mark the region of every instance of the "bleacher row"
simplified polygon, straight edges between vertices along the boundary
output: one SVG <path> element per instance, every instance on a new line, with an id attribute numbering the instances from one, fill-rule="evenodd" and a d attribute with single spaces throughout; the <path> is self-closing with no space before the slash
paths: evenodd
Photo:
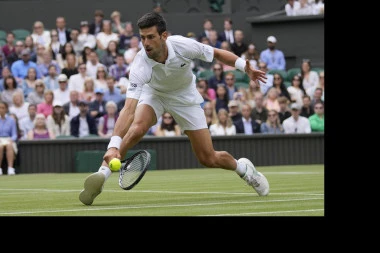
<path id="1" fill-rule="evenodd" d="M 9 32 L 12 32 L 15 36 L 15 41 L 20 41 L 18 40 L 24 41 L 27 36 L 31 35 L 31 31 L 24 29 L 13 29 L 13 30 Z M 7 32 L 3 30 L 0 30 L 0 46 L 4 46 L 6 43 L 6 38 Z"/>
<path id="2" fill-rule="evenodd" d="M 298 67 L 296 68 L 291 68 L 286 71 L 284 70 L 270 70 L 269 69 L 268 74 L 273 74 L 277 73 L 281 75 L 284 81 L 285 86 L 288 87 L 291 85 L 291 81 L 294 76 L 301 73 L 301 69 Z M 248 89 L 250 80 L 248 75 L 238 70 L 234 70 L 232 71 L 225 71 L 225 73 L 229 72 L 233 72 L 235 76 L 235 86 L 238 88 L 242 87 Z M 207 80 L 214 75 L 213 70 L 209 69 L 207 69 L 196 74 L 198 79 L 207 79 Z M 318 74 L 323 71 L 324 71 L 324 68 L 320 68 L 314 67 L 311 71 L 316 71 Z"/>

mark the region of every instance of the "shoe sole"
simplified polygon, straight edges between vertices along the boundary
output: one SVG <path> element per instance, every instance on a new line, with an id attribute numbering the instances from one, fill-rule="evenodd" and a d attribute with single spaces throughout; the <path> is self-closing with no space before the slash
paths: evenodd
<path id="1" fill-rule="evenodd" d="M 257 172 L 257 176 L 258 175 L 263 178 L 265 185 L 267 185 L 267 190 L 262 193 L 261 193 L 253 186 L 252 186 L 256 192 L 257 192 L 259 196 L 267 196 L 269 193 L 269 183 L 267 179 L 262 173 L 258 171 L 257 170 L 253 164 L 249 159 L 245 158 L 241 158 L 237 161 L 242 162 L 251 165 Z M 261 183 L 263 183 L 262 181 Z"/>
<path id="2" fill-rule="evenodd" d="M 105 181 L 105 176 L 102 172 L 98 172 L 88 176 L 85 180 L 84 184 L 84 188 L 81 192 L 79 196 L 79 200 L 84 204 L 87 205 L 91 205 L 96 197 L 101 193 L 103 185 Z"/>

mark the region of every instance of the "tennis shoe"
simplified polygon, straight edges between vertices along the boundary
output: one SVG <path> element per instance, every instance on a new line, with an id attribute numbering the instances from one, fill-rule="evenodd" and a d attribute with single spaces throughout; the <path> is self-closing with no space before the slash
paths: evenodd
<path id="1" fill-rule="evenodd" d="M 237 161 L 245 164 L 247 169 L 245 175 L 241 177 L 242 179 L 246 181 L 248 185 L 252 186 L 258 194 L 260 196 L 265 196 L 269 194 L 269 184 L 267 179 L 261 172 L 257 171 L 251 161 L 246 158 L 241 158 Z"/>
<path id="2" fill-rule="evenodd" d="M 8 167 L 8 175 L 15 175 L 16 173 L 15 174 L 15 169 L 11 167 Z"/>
<path id="3" fill-rule="evenodd" d="M 0 170 L 0 175 L 3 175 L 3 172 L 1 167 Z"/>
<path id="4" fill-rule="evenodd" d="M 97 172 L 88 176 L 85 180 L 84 185 L 84 189 L 80 192 L 79 199 L 83 204 L 87 205 L 91 205 L 96 197 L 102 192 L 104 185 L 105 179 L 105 175 L 101 172 Z"/>

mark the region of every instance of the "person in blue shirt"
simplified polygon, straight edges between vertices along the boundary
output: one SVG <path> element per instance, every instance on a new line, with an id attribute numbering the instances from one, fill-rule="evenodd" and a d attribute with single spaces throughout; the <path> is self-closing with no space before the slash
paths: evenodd
<path id="1" fill-rule="evenodd" d="M 4 157 L 4 150 L 5 152 L 8 165 L 8 175 L 15 175 L 14 163 L 17 152 L 17 147 L 16 143 L 17 139 L 17 131 L 16 122 L 11 116 L 7 115 L 8 107 L 7 103 L 0 101 L 0 163 L 1 165 Z M 0 167 L 0 175 L 4 174 Z"/>
<path id="2" fill-rule="evenodd" d="M 267 43 L 268 47 L 267 49 L 262 51 L 260 55 L 260 60 L 261 62 L 265 62 L 267 65 L 268 70 L 286 70 L 286 63 L 284 53 L 280 50 L 276 49 L 275 46 L 277 42 L 277 39 L 273 36 L 269 36 L 267 39 Z"/>
<path id="3" fill-rule="evenodd" d="M 30 58 L 30 49 L 23 49 L 21 53 L 22 59 L 17 61 L 12 64 L 11 69 L 12 74 L 16 79 L 19 84 L 27 75 L 28 69 L 31 68 L 35 68 L 37 71 L 37 78 L 41 80 L 41 75 L 40 71 L 39 71 L 36 63 L 31 61 Z"/>

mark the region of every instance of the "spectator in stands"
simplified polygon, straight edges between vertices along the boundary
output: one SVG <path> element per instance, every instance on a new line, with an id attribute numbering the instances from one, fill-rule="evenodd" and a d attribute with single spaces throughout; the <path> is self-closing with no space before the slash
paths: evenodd
<path id="1" fill-rule="evenodd" d="M 268 111 L 268 117 L 267 121 L 262 123 L 260 129 L 261 127 L 260 132 L 264 134 L 282 134 L 284 133 L 284 129 L 282 125 L 278 116 L 278 112 L 275 110 L 272 109 Z"/>
<path id="2" fill-rule="evenodd" d="M 30 60 L 35 63 L 37 62 L 37 54 L 36 50 L 35 41 L 34 41 L 32 36 L 30 35 L 25 37 L 24 44 L 25 45 L 24 49 L 29 49 L 30 51 Z"/>
<path id="3" fill-rule="evenodd" d="M 216 92 L 217 88 L 217 85 L 221 83 L 226 84 L 225 79 L 225 75 L 223 71 L 222 65 L 219 63 L 215 63 L 213 66 L 213 73 L 215 74 L 208 79 L 209 88 L 211 88 L 215 90 Z"/>
<path id="4" fill-rule="evenodd" d="M 235 42 L 231 44 L 231 48 L 232 52 L 240 57 L 242 54 L 248 50 L 248 46 L 247 45 L 244 41 L 244 34 L 242 30 L 235 30 L 234 37 Z"/>
<path id="5" fill-rule="evenodd" d="M 55 137 L 62 136 L 70 136 L 71 132 L 70 131 L 70 120 L 68 115 L 64 111 L 62 102 L 56 99 L 55 98 L 53 105 L 53 113 L 47 117 L 47 128 Z"/>
<path id="6" fill-rule="evenodd" d="M 198 91 L 202 97 L 204 101 L 201 104 L 202 109 L 204 104 L 204 103 L 209 102 L 212 100 L 209 98 L 206 85 L 205 85 L 203 81 L 200 85 L 199 81 L 198 80 L 196 87 Z"/>
<path id="7" fill-rule="evenodd" d="M 71 135 L 75 137 L 85 137 L 91 135 L 96 135 L 97 137 L 97 127 L 95 119 L 89 113 L 88 102 L 84 101 L 80 101 L 79 104 L 79 110 L 80 110 L 79 114 L 71 119 L 70 124 Z"/>
<path id="8" fill-rule="evenodd" d="M 27 70 L 27 74 L 23 81 L 19 86 L 22 87 L 23 93 L 25 97 L 27 97 L 31 91 L 32 92 L 35 88 L 35 85 L 37 78 L 37 69 L 33 67 L 31 67 Z M 42 79 L 37 79 L 39 80 L 41 80 Z"/>
<path id="9" fill-rule="evenodd" d="M 92 33 L 91 35 L 89 25 L 87 21 L 81 21 L 80 24 L 80 33 L 78 37 L 78 40 L 82 43 L 83 47 L 83 49 L 87 46 L 92 49 L 95 49 L 96 45 L 96 38 Z"/>
<path id="10" fill-rule="evenodd" d="M 314 132 L 324 132 L 324 106 L 323 102 L 319 101 L 314 104 L 314 108 L 315 114 L 312 115 L 308 118 L 310 123 L 311 131 Z"/>
<path id="11" fill-rule="evenodd" d="M 55 65 L 49 65 L 48 70 L 48 75 L 42 79 L 47 89 L 54 90 L 58 88 L 59 88 L 58 77 L 59 75 L 57 71 L 57 66 Z"/>
<path id="12" fill-rule="evenodd" d="M 218 113 L 220 109 L 224 109 L 228 111 L 229 96 L 228 93 L 226 86 L 223 84 L 221 83 L 217 85 L 216 94 L 216 99 L 214 100 L 212 100 L 213 106 L 214 106 L 217 113 Z"/>
<path id="13" fill-rule="evenodd" d="M 85 78 L 88 77 L 87 73 L 87 69 L 86 64 L 82 63 L 78 65 L 78 73 L 73 75 L 69 78 L 68 87 L 70 91 L 75 90 L 79 92 L 81 92 L 83 91 Z"/>
<path id="14" fill-rule="evenodd" d="M 286 70 L 286 62 L 284 54 L 281 50 L 277 49 L 276 48 L 277 39 L 273 36 L 269 36 L 267 39 L 267 49 L 263 50 L 260 54 L 260 60 L 261 62 L 265 62 L 267 65 L 268 70 Z"/>
<path id="15" fill-rule="evenodd" d="M 292 116 L 288 118 L 283 121 L 283 125 L 284 131 L 286 134 L 291 133 L 311 133 L 311 129 L 309 119 L 299 115 L 300 113 L 300 108 L 298 104 L 296 103 L 292 103 L 291 106 L 291 112 Z"/>
<path id="16" fill-rule="evenodd" d="M 124 57 L 122 54 L 118 53 L 117 53 L 116 58 L 116 62 L 110 66 L 109 67 L 109 74 L 115 78 L 115 80 L 119 82 L 120 78 L 125 77 L 127 77 L 129 73 L 129 65 L 125 63 Z"/>
<path id="17" fill-rule="evenodd" d="M 90 77 L 86 77 L 85 80 L 84 84 L 84 88 L 82 92 L 79 93 L 79 100 L 84 100 L 88 102 L 91 102 L 95 100 L 95 86 L 94 79 Z"/>
<path id="18" fill-rule="evenodd" d="M 89 57 L 90 53 L 95 49 L 92 49 L 88 43 L 84 45 L 84 50 L 83 48 L 81 59 L 82 57 L 82 63 L 87 63 L 87 61 Z"/>
<path id="19" fill-rule="evenodd" d="M 298 107 L 301 108 L 303 104 L 302 98 L 306 93 L 304 88 L 303 87 L 302 83 L 302 79 L 301 75 L 295 75 L 292 80 L 291 85 L 287 89 L 291 98 L 291 102 L 293 103 L 297 103 Z"/>
<path id="20" fill-rule="evenodd" d="M 35 105 L 42 103 L 44 100 L 45 86 L 44 82 L 40 79 L 37 79 L 35 83 L 35 89 L 29 93 L 26 99 L 29 104 L 37 104 Z"/>
<path id="21" fill-rule="evenodd" d="M 202 90 L 204 86 L 204 88 L 207 95 L 207 99 L 210 101 L 215 100 L 216 98 L 216 91 L 213 89 L 209 87 L 208 82 L 206 79 L 202 78 L 198 78 L 197 86 L 199 86 Z"/>
<path id="22" fill-rule="evenodd" d="M 203 23 L 203 31 L 198 37 L 198 41 L 201 41 L 202 36 L 203 37 L 207 37 L 209 40 L 209 34 L 210 32 L 213 28 L 213 22 L 209 19 L 205 19 Z"/>
<path id="23" fill-rule="evenodd" d="M 136 54 L 140 51 L 140 45 L 139 47 L 140 40 L 139 42 L 139 37 L 135 36 L 133 36 L 130 40 L 130 47 L 124 52 L 124 56 L 125 62 L 129 65 L 131 64 Z"/>
<path id="24" fill-rule="evenodd" d="M 3 68 L 8 66 L 8 64 L 6 58 L 2 52 L 0 47 L 0 78 L 2 78 L 2 70 Z"/>
<path id="25" fill-rule="evenodd" d="M 303 106 L 302 104 L 300 115 L 304 117 L 308 118 L 312 115 L 314 114 L 314 110 L 312 106 L 311 105 L 311 99 L 309 95 L 304 95 L 302 99 L 303 99 Z"/>
<path id="26" fill-rule="evenodd" d="M 42 45 L 46 48 L 48 48 L 51 42 L 51 40 L 50 31 L 44 29 L 44 24 L 40 21 L 36 21 L 33 26 L 33 30 L 31 36 L 34 42 L 35 46 Z"/>
<path id="27" fill-rule="evenodd" d="M 43 63 L 43 54 L 46 50 L 45 46 L 40 44 L 36 45 L 36 64 L 38 65 L 42 63 Z"/>
<path id="28" fill-rule="evenodd" d="M 100 63 L 101 63 L 107 67 L 108 70 L 110 66 L 116 63 L 116 58 L 118 54 L 119 50 L 118 46 L 118 42 L 114 41 L 110 41 L 107 46 L 106 51 L 102 56 Z"/>
<path id="29" fill-rule="evenodd" d="M 247 89 L 247 98 L 250 102 L 252 108 L 256 107 L 255 106 L 255 102 L 254 99 L 256 91 L 257 92 L 261 92 L 261 91 L 260 87 L 258 83 L 252 80 L 250 80 L 249 85 Z"/>
<path id="30" fill-rule="evenodd" d="M 209 129 L 212 136 L 223 135 L 236 135 L 236 128 L 231 118 L 230 118 L 227 110 L 223 108 L 222 108 L 218 111 L 217 116 L 217 123 L 210 125 Z"/>
<path id="31" fill-rule="evenodd" d="M 299 0 L 300 4 L 300 8 L 296 10 L 295 11 L 295 16 L 301 16 L 310 15 L 314 15 L 314 11 L 312 6 L 313 5 L 309 4 L 308 0 Z"/>
<path id="32" fill-rule="evenodd" d="M 278 94 L 275 87 L 271 87 L 268 91 L 266 96 L 265 96 L 263 104 L 268 110 L 268 111 L 273 109 L 274 111 L 275 109 L 278 113 L 280 110 L 280 108 L 278 100 Z"/>
<path id="33" fill-rule="evenodd" d="M 221 46 L 221 41 L 218 40 L 218 35 L 216 30 L 214 29 L 213 29 L 209 31 L 209 36 L 208 36 L 210 44 L 210 46 L 217 48 L 220 48 Z"/>
<path id="34" fill-rule="evenodd" d="M 228 104 L 228 107 L 229 115 L 234 123 L 242 118 L 242 114 L 241 114 L 239 105 L 238 101 L 234 100 L 230 100 Z"/>
<path id="35" fill-rule="evenodd" d="M 157 128 L 154 134 L 156 136 L 163 136 L 167 137 L 172 136 L 181 136 L 181 129 L 171 114 L 167 112 L 164 112 L 162 115 L 162 119 L 161 123 Z"/>
<path id="36" fill-rule="evenodd" d="M 69 43 L 72 44 L 73 48 L 74 51 L 76 56 L 80 59 L 82 55 L 82 51 L 84 50 L 84 44 L 83 42 L 79 40 L 79 30 L 74 28 L 75 29 L 71 29 L 70 36 L 71 39 Z"/>
<path id="37" fill-rule="evenodd" d="M 116 81 L 114 77 L 112 76 L 108 76 L 106 80 L 107 80 L 107 84 L 108 88 L 104 93 L 104 100 L 108 102 L 109 101 L 113 101 L 116 103 L 117 103 L 125 98 L 123 96 L 121 93 L 120 89 L 116 87 Z"/>
<path id="38" fill-rule="evenodd" d="M 235 94 L 238 90 L 238 89 L 235 85 L 235 74 L 234 76 L 233 72 L 227 72 L 225 75 L 226 88 L 227 90 L 229 100 L 235 99 L 234 98 L 234 92 Z"/>
<path id="39" fill-rule="evenodd" d="M 41 103 L 37 105 L 37 113 L 42 113 L 45 117 L 45 118 L 49 115 L 51 115 L 53 111 L 53 108 L 54 94 L 52 90 L 46 90 L 44 93 L 44 101 Z"/>
<path id="40" fill-rule="evenodd" d="M 108 101 L 105 106 L 105 114 L 99 118 L 98 127 L 98 135 L 101 137 L 107 138 L 111 137 L 115 126 L 116 121 L 118 117 L 118 109 L 116 103 L 112 101 Z"/>
<path id="41" fill-rule="evenodd" d="M 289 107 L 289 100 L 284 96 L 280 97 L 279 96 L 278 100 L 280 108 L 280 111 L 278 112 L 278 116 L 280 120 L 280 123 L 283 124 L 283 121 L 291 116 L 291 113 Z"/>
<path id="42" fill-rule="evenodd" d="M 91 77 L 95 79 L 96 78 L 96 74 L 98 67 L 102 66 L 105 67 L 106 70 L 108 68 L 103 64 L 99 62 L 99 60 L 98 56 L 96 52 L 92 50 L 92 51 L 89 55 L 89 57 L 86 64 L 87 74 L 87 76 Z"/>
<path id="43" fill-rule="evenodd" d="M 323 95 L 323 91 L 321 87 L 320 89 L 319 87 L 315 89 L 312 100 L 311 99 L 311 104 L 313 108 L 314 106 L 317 102 L 321 102 L 324 103 Z"/>
<path id="44" fill-rule="evenodd" d="M 282 75 L 278 73 L 274 73 L 273 76 L 273 86 L 276 90 L 278 94 L 279 97 L 284 96 L 290 100 L 290 95 L 284 82 L 283 76 Z"/>
<path id="45" fill-rule="evenodd" d="M 78 65 L 81 61 L 80 57 L 77 56 L 74 50 L 73 45 L 69 42 L 67 42 L 67 43 L 63 45 L 62 50 L 57 56 L 57 61 L 60 67 L 60 68 L 64 69 L 63 68 L 67 67 L 68 63 L 67 62 L 67 56 L 72 54 L 73 55 L 75 56 L 75 66 L 79 66 Z"/>
<path id="46" fill-rule="evenodd" d="M 309 88 L 310 89 L 306 89 L 306 93 L 312 98 L 313 98 L 314 94 L 316 88 L 321 88 L 322 90 L 322 94 L 321 99 L 324 100 L 324 90 L 325 86 L 324 81 L 324 71 L 321 71 L 319 74 L 319 82 L 317 86 Z"/>
<path id="47" fill-rule="evenodd" d="M 250 61 L 250 65 L 256 69 L 258 69 L 258 63 L 260 58 L 260 54 L 256 49 L 255 45 L 252 43 L 251 42 L 248 46 L 247 52 L 246 50 L 241 56 L 241 58 L 245 60 L 247 59 Z"/>
<path id="48" fill-rule="evenodd" d="M 79 92 L 76 90 L 71 90 L 70 93 L 70 100 L 69 102 L 64 104 L 63 107 L 65 112 L 69 117 L 70 120 L 79 114 L 80 110 L 79 109 Z"/>
<path id="49" fill-rule="evenodd" d="M 72 53 L 70 53 L 66 55 L 66 62 L 64 67 L 61 72 L 61 73 L 66 75 L 68 79 L 72 78 L 70 77 L 79 73 L 78 68 L 77 60 L 76 56 Z"/>
<path id="50" fill-rule="evenodd" d="M 287 16 L 296 16 L 296 11 L 300 8 L 300 4 L 298 0 L 287 0 L 287 3 L 285 5 L 285 11 Z"/>
<path id="51" fill-rule="evenodd" d="M 97 49 L 104 50 L 106 50 L 110 41 L 116 41 L 117 43 L 119 42 L 119 38 L 117 33 L 112 32 L 111 20 L 103 20 L 103 24 L 102 31 L 97 34 L 96 37 L 97 45 Z"/>
<path id="52" fill-rule="evenodd" d="M 95 36 L 102 31 L 103 25 L 104 14 L 102 10 L 95 10 L 94 17 L 94 19 L 92 23 L 90 24 L 89 29 L 89 33 Z"/>
<path id="53" fill-rule="evenodd" d="M 52 58 L 55 60 L 57 60 L 57 55 L 61 53 L 63 49 L 62 50 L 63 46 L 60 43 L 58 38 L 58 34 L 57 30 L 54 29 L 50 31 L 51 41 L 47 49 L 51 52 Z"/>
<path id="54" fill-rule="evenodd" d="M 19 92 L 23 93 L 22 89 L 17 87 L 18 86 L 15 78 L 11 75 L 12 76 L 7 76 L 4 80 L 4 89 L 0 94 L 0 101 L 7 103 L 7 108 L 13 105 L 13 94 L 17 92 Z"/>
<path id="55" fill-rule="evenodd" d="M 319 81 L 319 76 L 317 72 L 312 70 L 311 61 L 308 59 L 304 59 L 301 65 L 301 71 L 302 83 L 305 90 L 307 90 L 310 88 L 315 87 L 318 85 Z"/>
<path id="56" fill-rule="evenodd" d="M 257 123 L 252 117 L 252 109 L 250 105 L 248 104 L 243 104 L 241 108 L 241 112 L 242 116 L 241 119 L 234 121 L 234 124 L 236 128 L 236 133 L 238 134 L 242 134 L 251 135 L 255 133 L 260 133 L 260 124 Z"/>
<path id="57" fill-rule="evenodd" d="M 45 116 L 41 113 L 37 113 L 35 117 L 33 129 L 28 132 L 27 139 L 30 140 L 53 139 L 55 139 L 55 135 L 47 128 L 47 121 Z"/>
<path id="58" fill-rule="evenodd" d="M 47 50 L 45 50 L 42 54 L 42 61 L 37 67 L 42 76 L 42 78 L 47 77 L 49 74 L 49 68 L 50 66 L 54 66 L 55 68 L 55 72 L 54 72 L 56 76 L 60 73 L 61 73 L 61 70 L 57 61 L 53 60 L 52 58 L 51 51 Z"/>
<path id="59" fill-rule="evenodd" d="M 259 92 L 256 92 L 254 98 L 255 103 L 255 107 L 252 109 L 252 113 L 251 117 L 260 125 L 267 120 L 268 110 L 264 105 L 263 103 L 264 99 L 264 97 L 263 93 Z"/>
<path id="60" fill-rule="evenodd" d="M 1 48 L 5 57 L 3 58 L 6 59 L 11 53 L 15 52 L 15 36 L 12 32 L 8 32 L 6 36 L 6 44 L 1 47 L 3 48 Z"/>
<path id="61" fill-rule="evenodd" d="M 121 33 L 122 35 L 126 26 L 126 22 L 121 22 L 121 13 L 118 11 L 113 11 L 111 14 L 110 19 L 111 17 L 112 31 L 113 32 L 120 35 Z"/>
<path id="62" fill-rule="evenodd" d="M 19 126 L 19 123 L 17 115 L 14 113 L 9 113 L 9 117 L 10 116 L 15 120 L 16 124 L 17 138 L 16 142 L 21 139 L 23 134 Z"/>
<path id="63" fill-rule="evenodd" d="M 15 175 L 14 161 L 18 150 L 16 142 L 17 142 L 17 126 L 15 120 L 11 116 L 7 115 L 8 109 L 8 105 L 5 101 L 0 101 L 0 159 L 0 164 L 2 164 L 4 156 L 4 150 L 5 152 L 8 166 L 7 171 L 8 175 Z M 2 168 L 0 168 L 0 175 L 4 174 L 3 173 Z"/>
<path id="64" fill-rule="evenodd" d="M 22 59 L 22 55 L 21 54 L 25 46 L 23 41 L 17 41 L 14 48 L 14 51 L 9 54 L 7 58 L 7 61 L 9 68 L 11 67 L 13 63 L 17 61 Z"/>
<path id="65" fill-rule="evenodd" d="M 266 83 L 259 81 L 258 81 L 260 88 L 261 91 L 265 96 L 269 88 L 273 87 L 274 78 L 273 74 L 269 74 L 268 72 L 269 70 L 267 66 L 267 63 L 260 61 L 258 66 L 259 70 L 266 72 L 266 78 L 267 76 Z"/>
<path id="66" fill-rule="evenodd" d="M 57 31 L 60 44 L 63 46 L 71 41 L 70 33 L 71 33 L 70 29 L 67 29 L 66 26 L 66 21 L 64 17 L 60 16 L 56 18 L 56 31 Z"/>
<path id="67" fill-rule="evenodd" d="M 315 0 L 315 3 L 312 4 L 313 12 L 314 15 L 319 15 L 324 14 L 324 0 Z"/>
<path id="68" fill-rule="evenodd" d="M 210 126 L 210 125 L 218 123 L 217 122 L 217 114 L 215 109 L 212 103 L 210 102 L 205 102 L 203 108 L 205 115 L 207 123 L 208 129 Z"/>
<path id="69" fill-rule="evenodd" d="M 23 118 L 28 117 L 28 109 L 29 103 L 24 101 L 24 94 L 20 91 L 18 91 L 14 93 L 12 97 L 13 104 L 9 107 L 9 113 L 11 113 L 15 114 L 18 120 L 22 120 Z"/>
<path id="70" fill-rule="evenodd" d="M 67 80 L 68 80 L 67 76 L 64 74 L 60 74 L 57 79 L 58 85 L 60 87 L 53 89 L 53 91 L 55 100 L 59 101 L 63 104 L 65 104 L 69 102 L 70 100 L 70 92 L 68 89 L 68 84 Z"/>
<path id="71" fill-rule="evenodd" d="M 36 114 L 37 109 L 37 105 L 35 104 L 29 104 L 28 107 L 28 116 L 23 118 L 19 122 L 20 129 L 23 134 L 24 135 L 20 138 L 24 140 L 27 139 L 27 135 L 29 131 L 33 129 L 34 125 L 34 121 Z"/>
<path id="72" fill-rule="evenodd" d="M 140 37 L 139 34 L 134 32 L 133 24 L 130 22 L 126 22 L 124 31 L 122 32 L 124 33 L 120 33 L 119 44 L 119 49 L 124 50 L 126 50 L 130 48 L 130 42 L 131 38 L 135 36 L 139 38 L 139 42 L 140 41 Z"/>
<path id="73" fill-rule="evenodd" d="M 99 66 L 97 69 L 95 83 L 95 88 L 100 88 L 104 90 L 106 90 L 108 89 L 107 82 L 106 77 L 107 79 L 108 74 L 105 66 Z"/>
<path id="74" fill-rule="evenodd" d="M 89 104 L 89 111 L 91 116 L 98 120 L 101 117 L 106 113 L 106 103 L 107 103 L 104 99 L 104 89 L 100 88 L 96 88 L 95 93 L 95 100 L 90 103 Z"/>
<path id="75" fill-rule="evenodd" d="M 234 36 L 233 23 L 231 18 L 228 17 L 224 19 L 224 30 L 223 32 L 219 34 L 219 40 L 223 42 L 223 41 L 227 41 L 230 45 L 234 43 Z"/>
<path id="76" fill-rule="evenodd" d="M 196 58 L 197 59 L 193 59 L 193 63 L 194 65 L 193 70 L 195 73 L 199 73 L 206 70 L 212 69 L 212 67 L 216 62 L 215 58 L 212 62 L 207 62 L 200 60 Z M 203 37 L 200 42 L 204 44 L 210 45 L 209 41 L 207 37 Z"/>
<path id="77" fill-rule="evenodd" d="M 222 41 L 221 44 L 220 48 L 225 50 L 228 51 L 232 52 L 231 45 L 228 41 Z"/>
<path id="78" fill-rule="evenodd" d="M 41 75 L 39 72 L 37 68 L 37 64 L 36 63 L 31 61 L 30 58 L 30 50 L 28 49 L 24 49 L 21 54 L 22 55 L 22 59 L 17 61 L 12 64 L 11 70 L 12 74 L 16 79 L 17 83 L 21 84 L 23 80 L 27 75 L 28 70 L 29 68 L 33 68 L 37 70 L 36 74 L 38 79 L 42 78 L 41 77 Z"/>
<path id="79" fill-rule="evenodd" d="M 0 85 L 0 94 L 3 90 L 4 92 L 4 82 L 5 78 L 12 75 L 12 74 L 9 67 L 7 66 L 3 68 L 1 72 Z"/>

